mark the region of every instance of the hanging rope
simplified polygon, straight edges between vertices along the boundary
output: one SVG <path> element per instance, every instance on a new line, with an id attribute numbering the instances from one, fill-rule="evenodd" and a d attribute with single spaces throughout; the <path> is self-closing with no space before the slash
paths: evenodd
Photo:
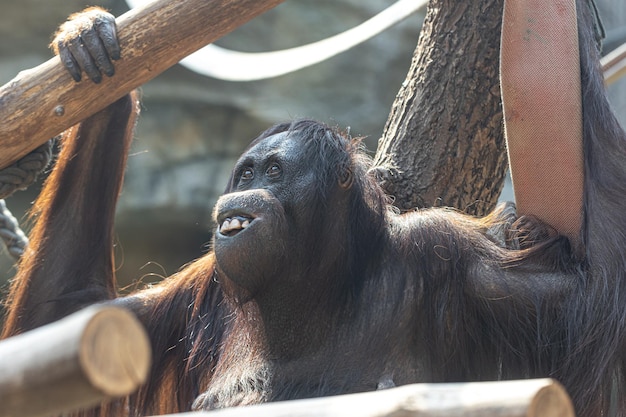
<path id="1" fill-rule="evenodd" d="M 350 49 L 402 21 L 418 11 L 424 9 L 428 5 L 428 0 L 398 0 L 376 15 L 359 25 L 331 37 L 312 43 L 292 48 L 268 52 L 249 53 L 231 50 L 211 44 L 199 50 L 180 61 L 181 65 L 199 74 L 223 80 L 240 82 L 267 79 L 294 72 L 321 62 Z M 127 4 L 132 8 L 142 6 L 151 0 L 126 0 Z"/>
<path id="2" fill-rule="evenodd" d="M 223 80 L 239 82 L 267 79 L 294 72 L 323 61 L 341 53 L 369 39 L 426 7 L 429 0 L 398 0 L 373 17 L 359 25 L 323 40 L 292 48 L 277 51 L 248 53 L 223 48 L 213 44 L 207 46 L 181 60 L 181 65 L 199 74 Z M 605 73 L 605 82 L 609 85 L 626 75 L 626 43 L 617 52 L 602 59 L 602 66 Z M 595 0 L 586 0 L 595 19 L 594 28 L 599 46 L 606 35 Z M 129 7 L 136 8 L 150 2 L 152 0 L 125 0 Z"/>
<path id="3" fill-rule="evenodd" d="M 28 243 L 28 239 L 19 226 L 18 222 L 6 206 L 5 200 L 0 199 L 0 235 L 8 252 L 15 260 L 19 260 L 23 253 L 25 248 Z"/>
<path id="4" fill-rule="evenodd" d="M 21 257 L 28 242 L 27 237 L 21 229 L 17 220 L 8 209 L 3 199 L 11 195 L 16 191 L 25 189 L 36 181 L 37 177 L 48 165 L 52 157 L 52 151 L 54 140 L 50 140 L 44 144 L 5 169 L 0 170 L 0 237 L 8 252 L 13 258 L 17 260 Z"/>

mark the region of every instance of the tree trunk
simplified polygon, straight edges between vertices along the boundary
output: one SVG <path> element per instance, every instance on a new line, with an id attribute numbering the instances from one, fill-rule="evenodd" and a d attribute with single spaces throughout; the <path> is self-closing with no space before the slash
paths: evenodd
<path id="1" fill-rule="evenodd" d="M 501 192 L 507 164 L 498 71 L 503 0 L 485 0 L 477 2 L 462 0 L 431 0 L 410 69 L 393 105 L 374 159 L 375 174 L 387 192 L 394 197 L 394 203 L 401 211 L 419 207 L 442 206 L 455 207 L 471 214 L 482 215 L 494 208 Z"/>

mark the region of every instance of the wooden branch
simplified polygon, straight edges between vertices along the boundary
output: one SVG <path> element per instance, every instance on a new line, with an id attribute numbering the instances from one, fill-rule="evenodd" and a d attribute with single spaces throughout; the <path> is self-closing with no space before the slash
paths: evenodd
<path id="1" fill-rule="evenodd" d="M 180 414 L 172 416 L 181 417 L 308 417 L 312 416 L 327 417 L 383 417 L 387 416 L 458 417 L 472 416 L 491 417 L 574 417 L 573 407 L 567 394 L 560 384 L 549 379 L 471 383 L 439 384 L 415 384 L 381 391 L 321 398 L 273 403 L 215 411 L 208 413 Z"/>
<path id="2" fill-rule="evenodd" d="M 622 77 L 626 75 L 626 42 L 601 59 L 601 63 L 604 74 L 605 83 L 608 85 L 612 84 Z"/>
<path id="3" fill-rule="evenodd" d="M 30 70 L 24 71 L 0 89 L 0 167 L 4 168 L 39 145 L 111 103 L 159 74 L 202 46 L 212 42 L 260 14 L 285 0 L 157 0 L 140 8 L 131 10 L 117 19 L 118 29 L 123 58 L 115 63 L 117 75 L 96 85 L 87 79 L 79 83 L 74 82 L 56 57 Z"/>
<path id="4" fill-rule="evenodd" d="M 151 362 L 151 351 L 148 337 L 139 321 L 128 311 L 115 307 L 91 307 L 51 324 L 0 342 L 0 417 L 34 417 L 54 415 L 96 405 L 108 398 L 125 396 L 133 392 L 146 380 Z"/>

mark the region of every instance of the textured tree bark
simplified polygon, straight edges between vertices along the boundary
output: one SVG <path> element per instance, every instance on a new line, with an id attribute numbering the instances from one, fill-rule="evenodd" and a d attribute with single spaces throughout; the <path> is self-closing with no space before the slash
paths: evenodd
<path id="1" fill-rule="evenodd" d="M 394 204 L 402 210 L 433 206 L 451 206 L 476 215 L 485 214 L 494 207 L 502 188 L 507 162 L 503 126 L 498 70 L 503 0 L 483 0 L 475 3 L 462 0 L 431 0 L 409 72 L 394 102 L 374 159 L 374 171 L 386 191 L 394 197 Z"/>

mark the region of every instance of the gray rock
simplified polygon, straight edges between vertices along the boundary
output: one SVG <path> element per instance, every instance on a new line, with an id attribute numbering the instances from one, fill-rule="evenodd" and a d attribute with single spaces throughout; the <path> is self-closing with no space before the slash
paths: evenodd
<path id="1" fill-rule="evenodd" d="M 298 72 L 273 79 L 243 83 L 228 82 L 202 77 L 180 66 L 175 66 L 143 87 L 143 106 L 118 212 L 119 253 L 125 260 L 120 274 L 130 276 L 173 273 L 179 265 L 201 254 L 210 238 L 212 204 L 225 187 L 232 164 L 253 137 L 275 122 L 301 117 L 310 117 L 341 126 L 351 126 L 352 134 L 369 136 L 368 144 L 372 150 L 382 131 L 390 107 L 409 66 L 423 16 L 416 16 L 346 53 Z M 314 1 L 290 0 L 217 42 L 222 46 L 243 51 L 262 51 L 282 49 L 316 41 L 341 32 L 364 21 L 391 4 L 389 0 L 318 0 Z M 47 46 L 56 27 L 70 14 L 94 2 L 74 0 L 18 1 L 0 0 L 3 12 L 0 16 L 0 82 L 6 83 L 21 70 L 35 66 L 51 57 Z M 18 218 L 34 196 L 32 192 L 11 198 L 8 203 Z M 122 0 L 103 0 L 97 3 L 119 16 L 128 9 Z M 137 271 L 144 263 L 157 260 L 162 266 L 151 270 Z M 0 263 L 0 277 L 10 268 Z"/>

